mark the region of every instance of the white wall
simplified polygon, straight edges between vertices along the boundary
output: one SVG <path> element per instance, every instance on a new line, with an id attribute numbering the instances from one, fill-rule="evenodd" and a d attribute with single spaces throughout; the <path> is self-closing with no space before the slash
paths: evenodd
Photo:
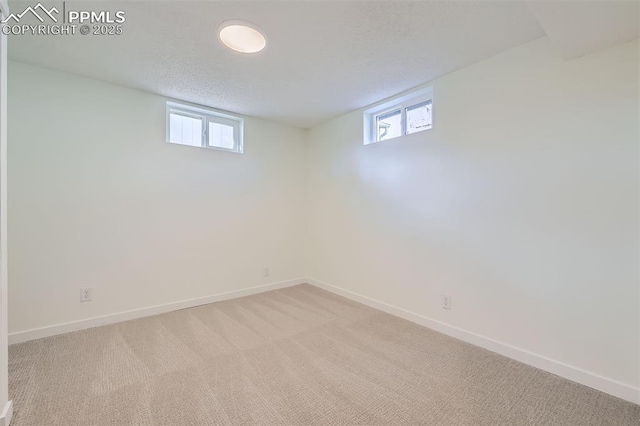
<path id="1" fill-rule="evenodd" d="M 300 261 L 304 224 L 304 131 L 252 118 L 245 118 L 245 153 L 241 155 L 165 143 L 165 99 L 159 96 L 13 62 L 9 66 L 9 267 L 10 333 L 297 278 L 304 276 Z M 80 287 L 94 287 L 93 302 L 79 303 Z M 271 268 L 271 278 L 263 278 L 263 267 Z"/>
<path id="2" fill-rule="evenodd" d="M 337 118 L 308 132 L 247 117 L 244 155 L 165 144 L 165 98 L 23 64 L 9 63 L 9 267 L 10 331 L 16 332 L 306 276 L 633 387 L 640 386 L 639 167 L 638 42 L 630 43 L 566 63 L 546 39 L 540 39 L 434 81 L 434 129 L 398 140 L 363 146 L 360 110 Z M 93 302 L 79 303 L 79 287 L 95 287 Z M 440 309 L 440 294 L 453 295 L 453 311 Z M 271 278 L 261 277 L 265 266 L 271 267 Z"/>
<path id="3" fill-rule="evenodd" d="M 402 139 L 362 146 L 362 112 L 352 112 L 309 131 L 309 238 L 308 273 L 314 279 L 605 377 L 633 387 L 640 385 L 639 213 L 638 42 L 632 42 L 566 63 L 546 39 L 541 39 L 431 82 L 434 89 L 434 129 Z M 453 310 L 447 311 L 439 307 L 442 293 L 453 295 Z"/>

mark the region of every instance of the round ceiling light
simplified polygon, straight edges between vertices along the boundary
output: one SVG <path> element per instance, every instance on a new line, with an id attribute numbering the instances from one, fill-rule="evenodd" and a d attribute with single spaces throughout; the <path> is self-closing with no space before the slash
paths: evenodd
<path id="1" fill-rule="evenodd" d="M 264 49 L 266 45 L 266 38 L 257 27 L 252 24 L 242 21 L 225 21 L 219 28 L 219 37 L 221 42 L 226 46 L 235 51 L 243 53 L 256 53 Z"/>

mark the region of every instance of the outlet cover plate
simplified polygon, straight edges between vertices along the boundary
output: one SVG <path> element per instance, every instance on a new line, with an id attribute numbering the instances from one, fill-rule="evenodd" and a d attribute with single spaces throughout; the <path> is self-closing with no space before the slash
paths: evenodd
<path id="1" fill-rule="evenodd" d="M 442 308 L 446 310 L 451 310 L 452 308 L 452 299 L 450 295 L 443 294 L 442 296 L 441 303 Z"/>
<path id="2" fill-rule="evenodd" d="M 91 301 L 92 299 L 92 288 L 81 288 L 80 291 L 80 301 L 83 302 Z"/>

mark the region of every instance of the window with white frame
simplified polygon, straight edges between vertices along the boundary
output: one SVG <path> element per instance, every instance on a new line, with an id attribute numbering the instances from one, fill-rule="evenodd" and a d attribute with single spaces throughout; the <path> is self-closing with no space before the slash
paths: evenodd
<path id="1" fill-rule="evenodd" d="M 240 117 L 210 109 L 169 101 L 167 101 L 167 142 L 177 144 L 215 149 L 239 153 L 243 153 L 243 121 Z"/>
<path id="2" fill-rule="evenodd" d="M 432 128 L 432 120 L 433 92 L 431 87 L 395 97 L 382 103 L 375 105 L 364 112 L 364 145 L 396 138 Z"/>

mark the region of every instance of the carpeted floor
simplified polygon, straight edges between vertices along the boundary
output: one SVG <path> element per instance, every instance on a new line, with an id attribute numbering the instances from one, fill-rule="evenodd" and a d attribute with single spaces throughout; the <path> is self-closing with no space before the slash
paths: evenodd
<path id="1" fill-rule="evenodd" d="M 640 407 L 353 302 L 308 285 L 300 286 L 10 346 L 10 396 L 16 404 L 12 426 L 97 425 L 239 425 L 258 424 L 281 425 L 580 425 L 640 425 Z"/>

